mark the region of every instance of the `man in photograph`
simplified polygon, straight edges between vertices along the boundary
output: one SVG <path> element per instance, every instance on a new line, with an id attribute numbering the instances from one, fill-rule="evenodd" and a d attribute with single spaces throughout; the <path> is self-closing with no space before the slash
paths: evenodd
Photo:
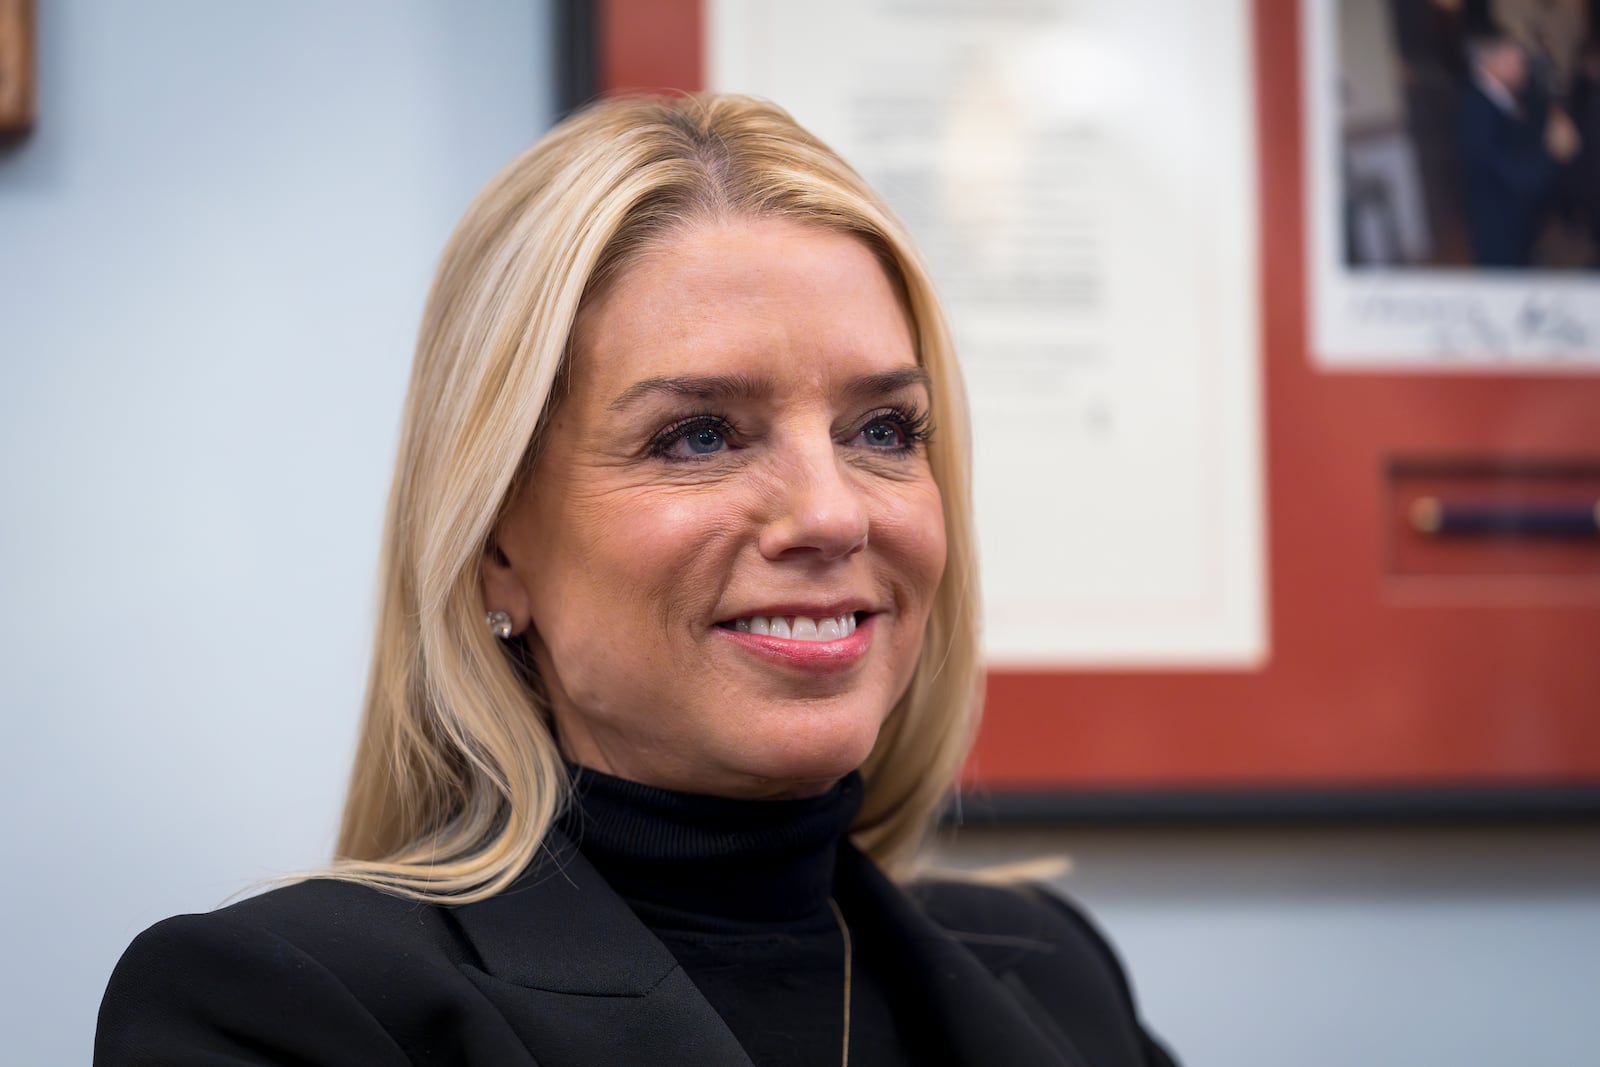
<path id="1" fill-rule="evenodd" d="M 1495 33 L 1473 39 L 1468 45 L 1470 76 L 1462 106 L 1460 128 L 1467 229 L 1476 263 L 1488 267 L 1526 267 L 1532 265 L 1532 253 L 1555 188 L 1559 164 L 1575 156 L 1579 141 L 1571 120 L 1557 108 L 1527 100 L 1528 58 L 1522 45 L 1506 33 Z"/>

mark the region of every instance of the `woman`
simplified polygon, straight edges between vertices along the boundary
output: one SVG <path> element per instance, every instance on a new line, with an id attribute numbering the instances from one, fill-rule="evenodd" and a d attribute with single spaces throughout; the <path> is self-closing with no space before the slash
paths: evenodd
<path id="1" fill-rule="evenodd" d="M 823 1064 L 1168 1064 L 1141 1027 L 1111 951 L 1075 911 L 1043 894 L 960 885 L 897 886 L 954 777 L 974 730 L 978 652 L 965 416 L 957 370 L 932 289 L 900 229 L 853 171 L 776 107 L 743 98 L 707 96 L 609 101 L 567 120 L 494 179 L 468 210 L 445 252 L 422 328 L 385 534 L 383 599 L 365 716 L 335 867 L 315 877 L 211 914 L 170 919 L 137 938 L 113 976 L 101 1011 L 97 1063 Z"/>

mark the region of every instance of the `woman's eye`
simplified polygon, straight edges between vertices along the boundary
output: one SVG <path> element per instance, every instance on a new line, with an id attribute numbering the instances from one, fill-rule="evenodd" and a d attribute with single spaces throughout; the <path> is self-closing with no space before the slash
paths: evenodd
<path id="1" fill-rule="evenodd" d="M 862 433 L 866 443 L 874 447 L 891 448 L 904 447 L 903 429 L 898 423 L 883 419 L 876 419 L 865 426 Z"/>
<path id="2" fill-rule="evenodd" d="M 652 442 L 651 452 L 661 458 L 684 460 L 716 454 L 728 447 L 728 427 L 720 420 L 698 418 L 670 427 Z"/>
<path id="3" fill-rule="evenodd" d="M 904 410 L 895 409 L 882 411 L 871 416 L 862 427 L 857 438 L 868 449 L 899 453 L 909 453 L 918 449 L 929 437 L 929 421 L 927 415 L 914 409 Z"/>
<path id="4" fill-rule="evenodd" d="M 719 431 L 710 427 L 701 427 L 690 432 L 684 437 L 683 442 L 688 451 L 694 454 L 709 454 L 718 450 L 723 445 L 723 436 Z"/>

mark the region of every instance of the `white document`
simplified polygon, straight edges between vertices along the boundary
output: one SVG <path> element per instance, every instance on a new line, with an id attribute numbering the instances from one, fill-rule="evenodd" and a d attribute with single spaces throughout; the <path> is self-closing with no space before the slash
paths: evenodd
<path id="1" fill-rule="evenodd" d="M 709 85 L 774 99 L 850 161 L 911 228 L 945 300 L 972 396 L 988 655 L 999 666 L 1253 666 L 1266 657 L 1258 374 L 1259 350 L 1250 33 L 1246 0 L 733 0 L 709 4 Z"/>

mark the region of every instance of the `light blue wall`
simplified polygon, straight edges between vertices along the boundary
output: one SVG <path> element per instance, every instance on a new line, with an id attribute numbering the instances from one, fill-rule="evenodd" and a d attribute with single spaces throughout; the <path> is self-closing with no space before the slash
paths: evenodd
<path id="1" fill-rule="evenodd" d="M 455 217 L 481 182 L 550 120 L 545 0 L 343 0 L 339 4 L 52 0 L 41 6 L 39 130 L 0 154 L 0 674 L 5 693 L 0 798 L 5 963 L 0 966 L 0 1063 L 44 1065 L 87 1063 L 95 1006 L 114 960 L 136 930 L 169 913 L 208 908 L 255 879 L 319 862 L 331 846 L 367 654 L 375 544 L 411 342 L 433 261 Z M 952 863 L 1070 851 L 1078 868 L 1062 885 L 1090 903 L 1129 959 L 1150 1019 L 1194 1067 L 1551 1067 L 1600 1062 L 1600 845 L 1593 831 L 1445 833 L 963 834 Z"/>
<path id="2" fill-rule="evenodd" d="M 208 908 L 252 880 L 324 860 L 332 841 L 367 657 L 376 543 L 410 352 L 434 260 L 466 201 L 499 166 L 540 134 L 552 118 L 549 13 L 545 0 L 271 2 L 47 0 L 39 5 L 39 126 L 28 140 L 0 150 L 0 678 L 5 696 L 1 788 L 5 963 L 0 964 L 0 1064 L 86 1064 L 96 1006 L 116 955 L 137 930 L 167 913 Z"/>
<path id="3" fill-rule="evenodd" d="M 1600 1063 L 1600 836 L 1594 829 L 1392 829 L 1299 831 L 960 832 L 941 857 L 949 867 L 979 866 L 1067 854 L 1074 864 L 1057 886 L 1086 905 L 1123 954 L 1149 1025 L 1192 1067 L 1568 1067 Z"/>

